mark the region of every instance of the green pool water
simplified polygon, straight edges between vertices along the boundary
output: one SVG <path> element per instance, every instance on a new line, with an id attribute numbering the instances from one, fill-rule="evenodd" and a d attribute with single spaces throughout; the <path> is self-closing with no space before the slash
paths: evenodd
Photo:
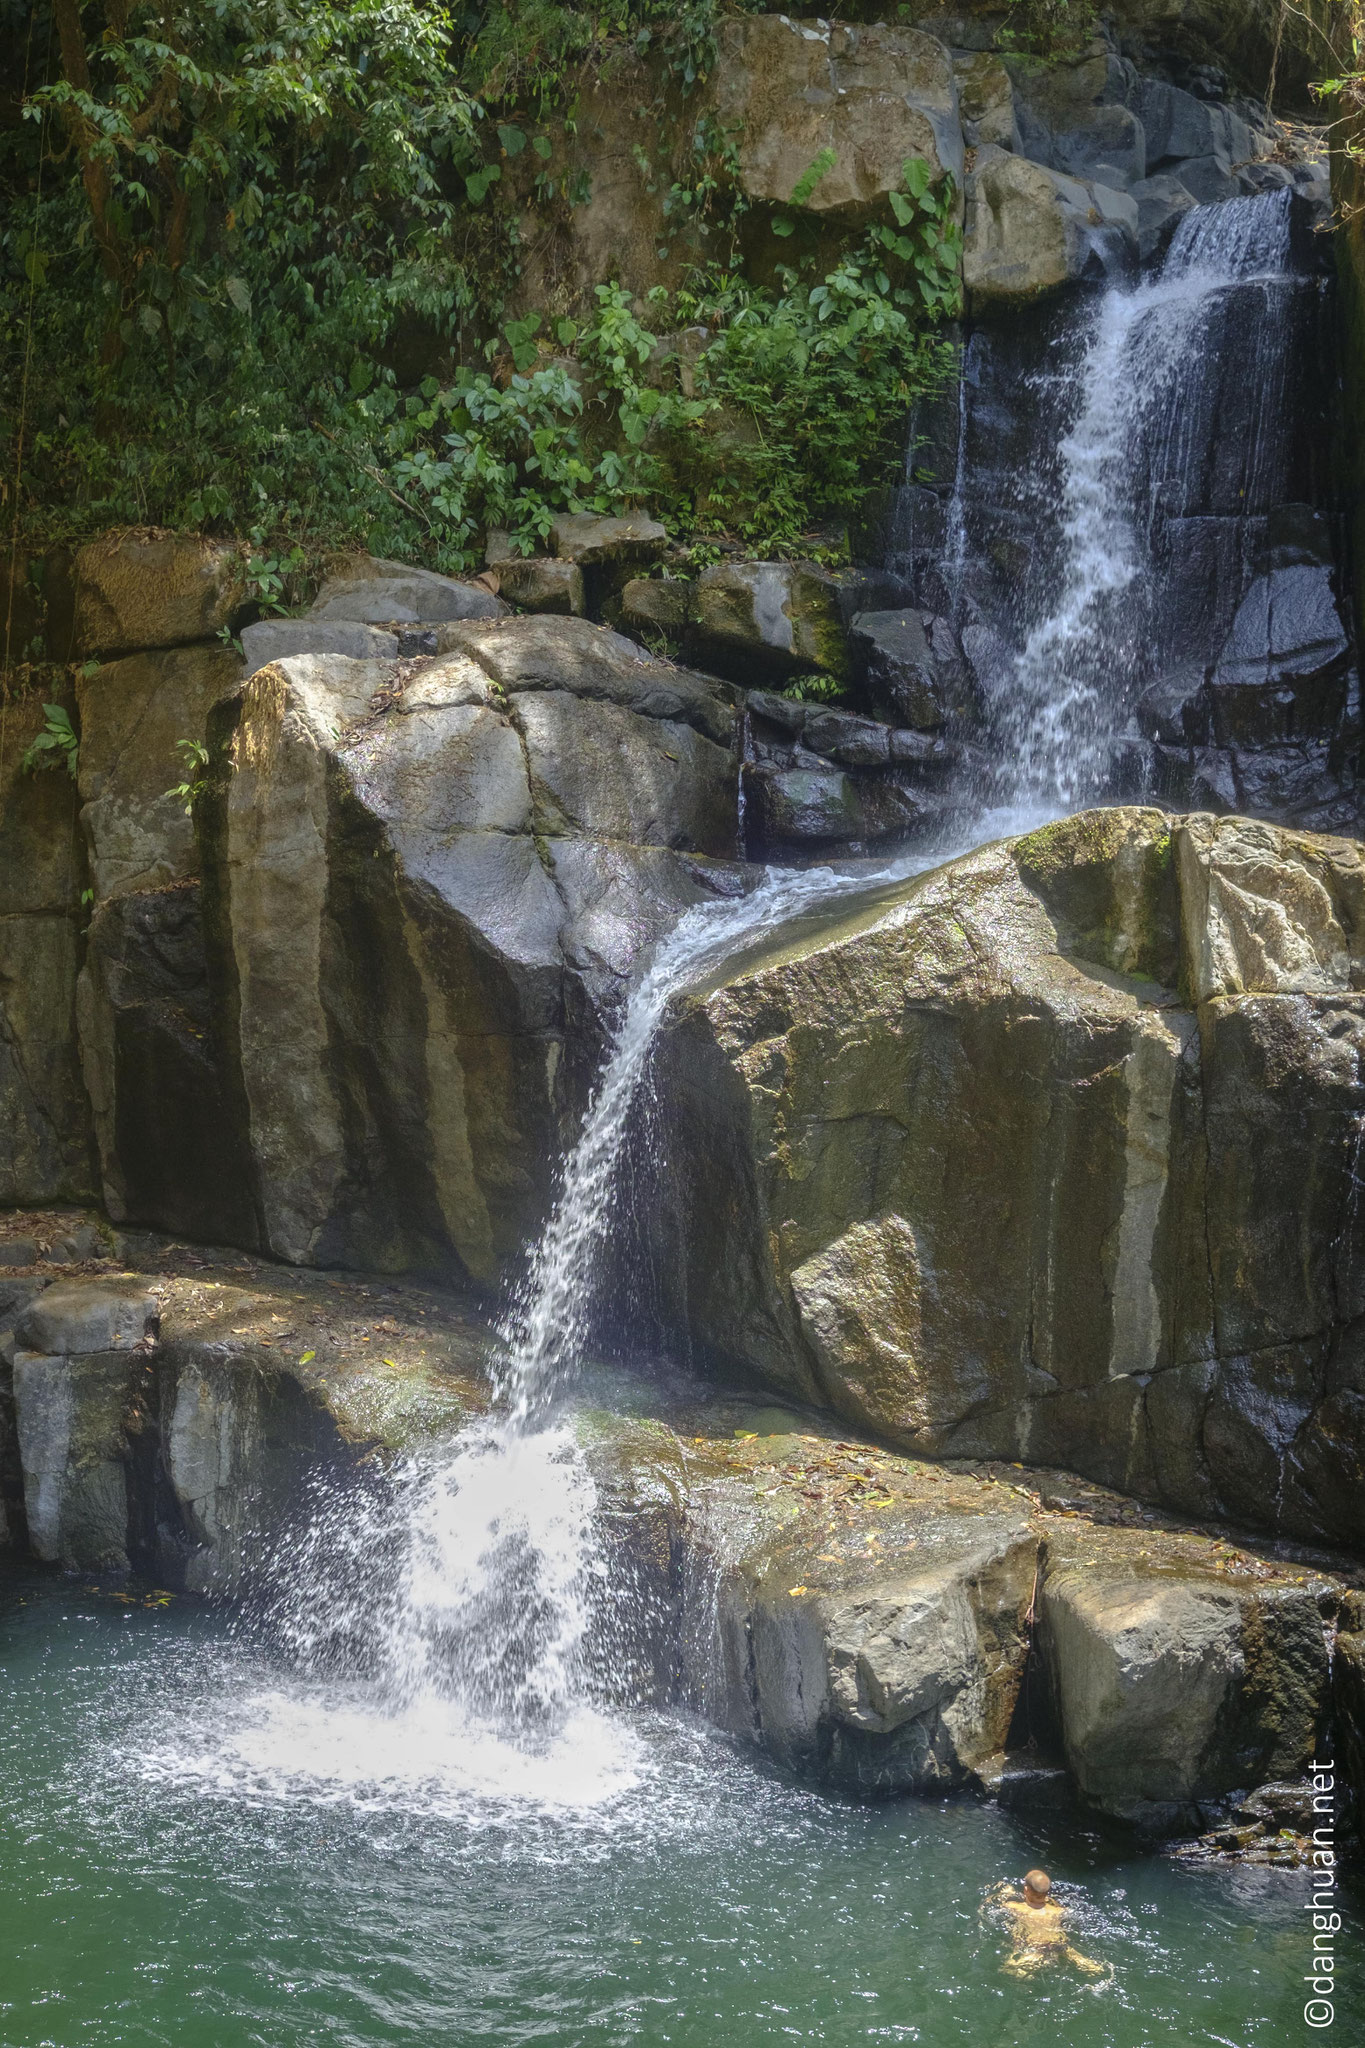
<path id="1" fill-rule="evenodd" d="M 792 1786 L 704 1727 L 664 1716 L 586 1720 L 564 1751 L 529 1763 L 435 1713 L 390 1726 L 364 1688 L 310 1685 L 268 1661 L 247 1633 L 187 1602 L 146 1609 L 60 1580 L 0 1583 L 0 1679 L 5 1758 L 0 1817 L 0 2043 L 5 2048 L 167 2043 L 179 2048 L 294 2048 L 294 2044 L 737 2043 L 1114 2044 L 1257 2044 L 1365 2038 L 1365 1926 L 1354 1894 L 1334 2030 L 1313 2037 L 1302 2022 L 1306 1880 L 1295 1871 L 1194 1871 L 1111 1838 L 969 1801 L 852 1807 Z M 988 1886 L 1041 1860 L 1074 1910 L 1079 1945 L 1112 1967 L 1112 1981 L 1094 1986 L 1063 1969 L 1024 1984 L 1001 1974 L 1002 1938 L 980 1911 Z"/>

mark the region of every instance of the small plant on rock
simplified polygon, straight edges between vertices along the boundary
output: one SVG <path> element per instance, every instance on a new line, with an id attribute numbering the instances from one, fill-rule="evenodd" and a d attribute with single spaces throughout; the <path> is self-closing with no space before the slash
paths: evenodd
<path id="1" fill-rule="evenodd" d="M 184 780 L 163 793 L 167 796 L 176 798 L 182 805 L 186 815 L 191 815 L 194 803 L 204 794 L 208 786 L 207 770 L 209 759 L 208 749 L 201 741 L 182 737 L 176 744 L 182 758 Z"/>
<path id="2" fill-rule="evenodd" d="M 44 727 L 25 750 L 21 763 L 22 772 L 31 774 L 64 766 L 73 780 L 78 772 L 79 739 L 66 710 L 58 705 L 48 703 L 43 706 L 45 717 Z"/>

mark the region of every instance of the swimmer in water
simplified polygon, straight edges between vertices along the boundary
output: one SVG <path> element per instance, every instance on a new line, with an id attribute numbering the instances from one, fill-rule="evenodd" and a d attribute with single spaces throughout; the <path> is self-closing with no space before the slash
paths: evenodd
<path id="1" fill-rule="evenodd" d="M 1051 1882 L 1046 1872 L 1036 1869 L 1027 1872 L 1020 1897 L 1011 1886 L 1000 1885 L 992 1898 L 1008 1916 L 1013 1948 L 1002 1966 L 1007 1975 L 1031 1977 L 1055 1962 L 1067 1962 L 1090 1978 L 1110 1975 L 1108 1967 L 1078 1952 L 1068 1938 L 1065 1911 L 1051 1895 Z"/>

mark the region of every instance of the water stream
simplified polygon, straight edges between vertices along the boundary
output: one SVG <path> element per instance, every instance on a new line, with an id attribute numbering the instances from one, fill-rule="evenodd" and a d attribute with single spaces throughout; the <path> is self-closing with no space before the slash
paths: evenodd
<path id="1" fill-rule="evenodd" d="M 1075 351 L 1075 417 L 1061 441 L 1057 520 L 1060 544 L 1050 590 L 1029 628 L 1007 686 L 993 707 L 1002 760 L 1012 764 L 1013 794 L 1074 809 L 1104 794 L 1132 703 L 1132 681 L 1145 673 L 1155 579 L 1151 481 L 1183 473 L 1193 459 L 1192 437 L 1209 429 L 1198 402 L 1198 375 L 1211 313 L 1231 287 L 1256 286 L 1264 302 L 1245 376 L 1266 395 L 1262 415 L 1275 413 L 1274 383 L 1281 371 L 1288 333 L 1272 301 L 1294 284 L 1289 275 L 1289 194 L 1283 193 L 1191 209 L 1180 222 L 1164 262 L 1153 278 L 1103 293 Z M 1258 441 L 1247 464 L 1254 479 L 1264 458 Z"/>
<path id="2" fill-rule="evenodd" d="M 1243 595 L 1268 563 L 1329 557 L 1324 407 L 1333 377 L 1323 359 L 1323 281 L 1303 265 L 1289 193 L 1283 192 L 1194 208 L 1184 215 L 1158 268 L 1065 308 L 968 334 L 955 399 L 939 404 L 929 471 L 916 446 L 887 565 L 909 583 L 925 610 L 946 614 L 962 637 L 979 683 L 982 749 L 968 775 L 976 804 L 1045 814 L 1158 792 L 1164 767 L 1134 717 L 1144 689 L 1181 673 L 1193 691 L 1224 645 Z"/>
<path id="3" fill-rule="evenodd" d="M 1268 2045 L 1296 2021 L 1302 1920 L 1289 1878 L 1267 1871 L 1199 1878 L 1068 1824 L 972 1806 L 854 1809 L 797 1789 L 688 1721 L 635 1706 L 610 1657 L 612 1591 L 598 1538 L 596 1489 L 572 1417 L 574 1382 L 595 1344 L 598 1298 L 618 1217 L 623 1149 L 668 1004 L 726 953 L 832 899 L 922 870 L 943 853 L 856 872 L 767 873 L 745 897 L 688 911 L 654 951 L 623 1009 L 549 1223 L 504 1319 L 492 1410 L 454 1443 L 412 1455 L 367 1484 L 320 1490 L 311 1519 L 281 1547 L 266 1624 L 152 1613 L 70 1590 L 11 1593 L 5 1710 L 21 1730 L 2 1825 L 25 1838 L 26 1882 L 0 1861 L 0 1897 L 13 1964 L 0 2004 L 3 2048 L 174 2042 L 181 2048 L 317 2043 L 656 2042 L 1072 2042 L 1086 2048 L 1163 2048 L 1194 2039 Z M 1231 286 L 1262 293 L 1267 319 L 1247 374 L 1273 386 L 1283 346 L 1271 308 L 1284 276 L 1288 216 L 1276 199 L 1237 201 L 1187 215 L 1158 274 L 1097 298 L 1054 377 L 1067 423 L 1047 493 L 1056 544 L 1042 551 L 988 706 L 1002 773 L 979 795 L 978 840 L 1101 796 L 1111 782 L 1152 622 L 1152 482 L 1196 461 L 1208 409 L 1188 381 L 1212 307 Z M 1074 1892 L 1082 1937 L 1117 1965 L 1104 1991 L 1060 1979 L 1043 2000 L 978 1965 L 991 1946 L 976 1917 L 985 1883 L 1041 1857 Z M 965 378 L 959 398 L 957 484 L 938 565 L 953 608 L 980 607 L 982 537 L 969 490 L 972 424 Z M 51 1817 L 24 1833 L 30 1803 Z"/>

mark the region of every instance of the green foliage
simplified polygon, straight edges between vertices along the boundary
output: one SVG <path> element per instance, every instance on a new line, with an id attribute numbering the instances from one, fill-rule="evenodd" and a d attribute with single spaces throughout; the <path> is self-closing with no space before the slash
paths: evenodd
<path id="1" fill-rule="evenodd" d="M 208 787 L 207 769 L 210 757 L 206 744 L 191 738 L 181 738 L 176 744 L 182 759 L 183 780 L 163 793 L 167 796 L 176 798 L 182 805 L 187 816 L 192 814 L 194 804 L 204 793 Z"/>
<path id="2" fill-rule="evenodd" d="M 1014 0 L 995 36 L 996 47 L 1052 60 L 1074 55 L 1088 43 L 1095 33 L 1099 16 L 1098 0 Z"/>
<path id="3" fill-rule="evenodd" d="M 21 527 L 32 542 L 128 522 L 248 535 L 252 594 L 263 610 L 289 609 L 323 548 L 356 544 L 452 570 L 475 566 L 489 525 L 531 550 L 561 511 L 624 511 L 647 501 L 682 538 L 729 529 L 755 547 L 808 548 L 812 526 L 845 517 L 901 440 L 905 406 L 944 374 L 952 359 L 934 330 L 958 305 L 959 238 L 949 192 L 918 159 L 863 244 L 817 266 L 806 227 L 770 288 L 746 278 L 738 254 L 747 203 L 736 179 L 733 141 L 704 120 L 672 126 L 685 140 L 662 179 L 667 226 L 718 255 L 646 307 L 607 280 L 588 309 L 513 310 L 527 193 L 549 210 L 573 199 L 544 124 L 570 134 L 582 70 L 640 50 L 661 53 L 669 90 L 683 96 L 711 61 L 718 0 L 490 0 L 458 14 L 424 0 L 204 0 L 113 0 L 83 8 L 84 58 L 31 90 L 20 128 L 0 131 L 0 166 L 13 199 L 0 215 L 0 381 L 24 440 L 0 449 L 10 475 L 22 470 Z M 713 337 L 684 391 L 659 342 L 688 324 Z M 823 150 L 794 188 L 791 220 L 835 165 Z M 62 0 L 39 0 L 34 47 L 66 45 L 45 33 Z M 34 206 L 40 121 L 48 150 L 40 207 Z M 17 0 L 0 0 L 0 30 L 21 18 Z"/>
<path id="4" fill-rule="evenodd" d="M 823 703 L 837 701 L 845 697 L 845 686 L 835 676 L 817 672 L 797 677 L 789 683 L 782 693 L 787 698 L 802 702 L 816 702 Z"/>
<path id="5" fill-rule="evenodd" d="M 59 705 L 47 703 L 43 707 L 45 715 L 44 727 L 26 749 L 21 759 L 21 771 L 31 774 L 64 766 L 73 780 L 78 774 L 79 741 L 66 710 Z"/>

